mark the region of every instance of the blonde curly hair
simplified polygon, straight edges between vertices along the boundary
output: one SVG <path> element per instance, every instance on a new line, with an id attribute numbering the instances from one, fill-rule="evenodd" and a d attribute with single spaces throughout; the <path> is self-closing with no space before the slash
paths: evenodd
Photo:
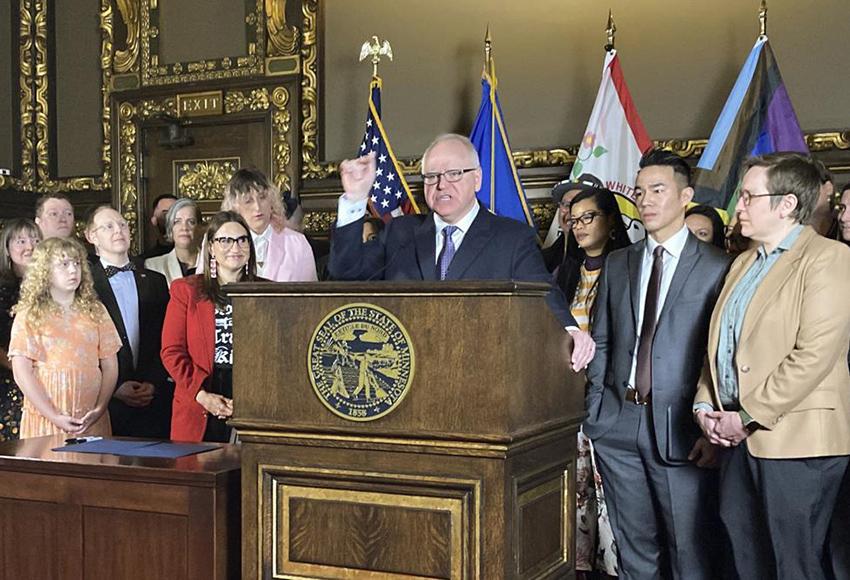
<path id="1" fill-rule="evenodd" d="M 54 260 L 71 259 L 78 259 L 80 263 L 81 282 L 76 291 L 72 305 L 72 309 L 89 317 L 97 323 L 103 322 L 104 310 L 94 290 L 92 277 L 84 247 L 76 239 L 50 238 L 40 243 L 35 250 L 31 262 L 21 285 L 20 298 L 14 309 L 15 314 L 26 311 L 28 321 L 35 327 L 50 316 L 61 316 L 61 308 L 53 299 L 51 293 L 51 274 Z"/>

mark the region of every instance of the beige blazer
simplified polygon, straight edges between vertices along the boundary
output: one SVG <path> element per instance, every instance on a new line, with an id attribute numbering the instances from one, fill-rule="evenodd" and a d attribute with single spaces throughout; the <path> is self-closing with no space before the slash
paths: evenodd
<path id="1" fill-rule="evenodd" d="M 181 268 L 176 254 L 176 250 L 174 249 L 163 255 L 146 259 L 144 263 L 145 268 L 161 273 L 166 278 L 169 288 L 174 280 L 183 277 Z"/>
<path id="2" fill-rule="evenodd" d="M 737 372 L 741 407 L 762 426 L 748 438 L 748 449 L 753 456 L 764 458 L 799 458 L 850 454 L 850 377 L 847 359 L 850 330 L 850 248 L 838 242 L 823 238 L 807 225 L 792 247 L 779 258 L 758 287 L 745 315 L 735 361 Z M 732 291 L 756 259 L 757 250 L 750 250 L 740 255 L 733 263 L 713 312 L 709 332 L 708 363 L 701 378 L 694 402 L 706 402 L 722 410 L 717 389 L 716 353 L 718 347 L 721 315 Z"/>

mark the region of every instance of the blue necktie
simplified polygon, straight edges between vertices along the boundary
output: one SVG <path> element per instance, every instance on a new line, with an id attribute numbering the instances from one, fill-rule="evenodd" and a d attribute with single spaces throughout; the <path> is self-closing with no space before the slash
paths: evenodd
<path id="1" fill-rule="evenodd" d="M 444 241 L 443 246 L 438 263 L 440 280 L 445 280 L 446 278 L 447 272 L 456 251 L 452 237 L 453 233 L 458 230 L 458 226 L 448 225 L 442 231 Z"/>

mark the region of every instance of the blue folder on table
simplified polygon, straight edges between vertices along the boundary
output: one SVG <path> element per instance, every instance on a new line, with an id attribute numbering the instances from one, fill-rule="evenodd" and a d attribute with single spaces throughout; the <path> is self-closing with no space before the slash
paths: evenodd
<path id="1" fill-rule="evenodd" d="M 136 441 L 113 439 L 101 439 L 82 443 L 70 444 L 52 449 L 56 452 L 71 452 L 109 454 L 121 456 L 140 457 L 176 458 L 218 449 L 221 445 L 208 443 L 204 444 L 184 443 L 178 443 L 167 441 Z"/>

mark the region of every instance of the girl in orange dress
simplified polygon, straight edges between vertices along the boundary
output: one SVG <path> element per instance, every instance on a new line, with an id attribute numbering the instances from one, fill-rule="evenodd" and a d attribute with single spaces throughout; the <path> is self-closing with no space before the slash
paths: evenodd
<path id="1" fill-rule="evenodd" d="M 88 435 L 111 435 L 107 406 L 117 381 L 118 368 L 116 355 L 121 345 L 120 338 L 104 306 L 97 300 L 84 248 L 74 239 L 51 238 L 38 245 L 22 284 L 20 299 L 15 308 L 15 315 L 8 352 L 11 359 L 15 380 L 25 395 L 20 430 L 20 438 L 34 437 L 60 433 Z"/>

